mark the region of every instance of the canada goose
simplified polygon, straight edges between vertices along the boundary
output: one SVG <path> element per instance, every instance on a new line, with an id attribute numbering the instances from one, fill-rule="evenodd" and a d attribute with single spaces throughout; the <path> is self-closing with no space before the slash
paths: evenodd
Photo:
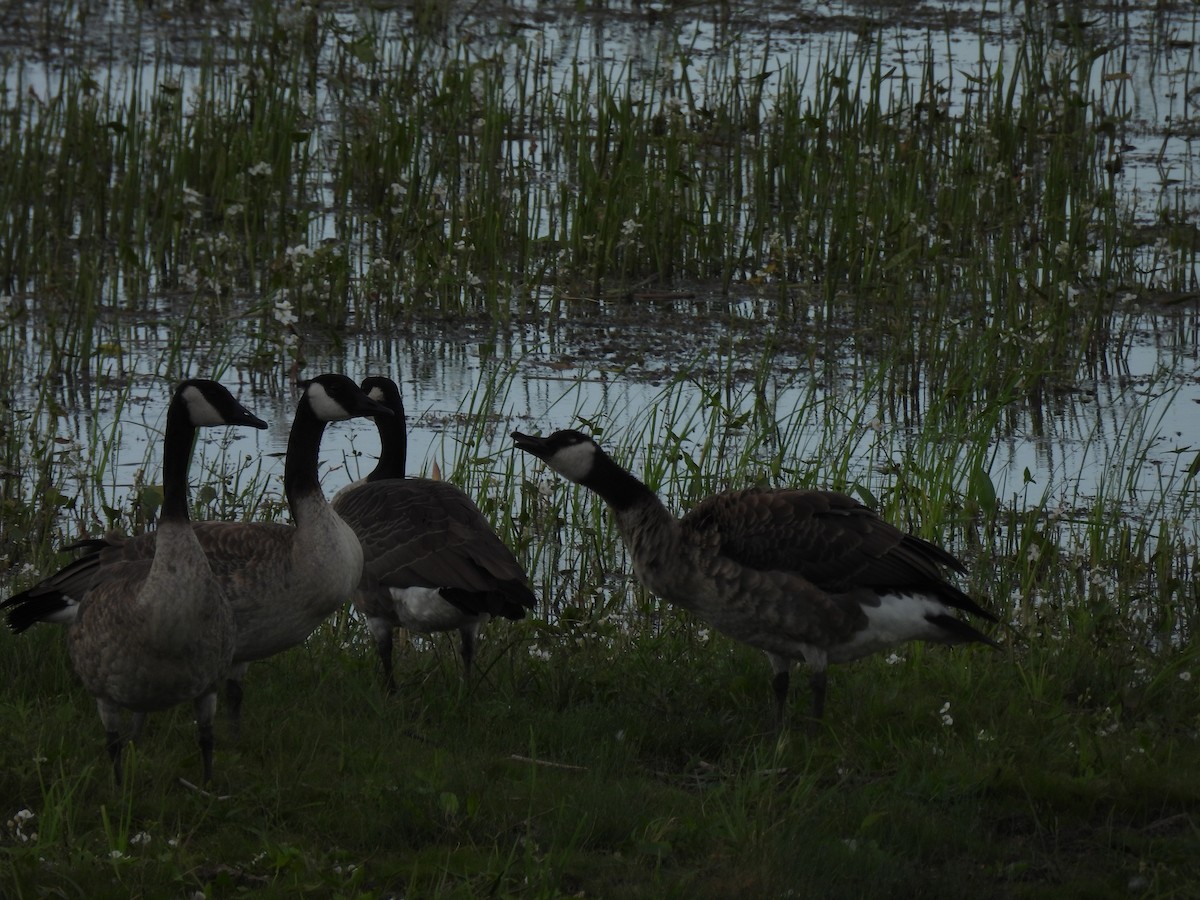
<path id="1" fill-rule="evenodd" d="M 327 423 L 362 416 L 391 416 L 391 409 L 370 399 L 351 379 L 339 374 L 324 374 L 302 383 L 302 392 L 289 438 L 284 470 L 284 489 L 295 524 L 212 522 L 195 523 L 193 529 L 229 599 L 236 623 L 236 640 L 227 688 L 229 711 L 235 733 L 239 726 L 244 674 L 250 662 L 263 659 L 303 642 L 330 614 L 349 600 L 362 575 L 362 549 L 356 536 L 326 502 L 318 477 L 320 441 Z M 114 562 L 147 559 L 154 555 L 155 532 L 130 538 L 116 535 L 80 542 L 85 554 L 46 581 L 7 601 L 9 627 L 18 632 L 38 621 L 62 621 L 71 617 L 74 601 L 97 582 L 106 580 Z"/>
<path id="2" fill-rule="evenodd" d="M 364 552 L 363 576 L 354 598 L 355 607 L 364 616 L 379 653 L 389 693 L 396 691 L 393 669 L 393 630 L 398 627 L 424 633 L 458 629 L 465 671 L 470 674 L 479 628 L 494 614 L 517 620 L 537 604 L 524 571 L 472 500 L 458 488 L 439 480 L 405 477 L 407 438 L 404 405 L 397 385 L 389 379 L 373 375 L 360 384 L 371 398 L 388 406 L 394 415 L 376 419 L 381 445 L 380 461 L 366 478 L 339 491 L 331 505 L 359 536 Z"/>
<path id="3" fill-rule="evenodd" d="M 964 572 L 963 565 L 946 551 L 918 537 L 905 534 L 850 497 L 830 491 L 753 488 L 719 493 L 703 500 L 680 520 L 675 518 L 648 487 L 612 460 L 590 437 L 575 430 L 562 430 L 544 438 L 513 432 L 514 446 L 539 458 L 564 477 L 599 494 L 611 508 L 640 582 L 653 593 L 698 615 L 724 634 L 764 651 L 772 664 L 776 728 L 782 727 L 792 661 L 802 659 L 809 665 L 813 721 L 821 719 L 825 701 L 827 664 L 851 661 L 909 639 L 948 643 L 978 642 L 999 645 L 951 613 L 954 608 L 996 621 L 994 616 L 943 578 L 942 569 Z"/>
<path id="4" fill-rule="evenodd" d="M 234 622 L 231 606 L 189 524 L 187 475 L 198 427 L 245 425 L 266 429 L 266 423 L 249 413 L 224 387 L 213 381 L 192 378 L 179 384 L 168 407 L 163 449 L 163 500 L 157 532 L 156 551 L 149 559 L 114 564 L 102 582 L 82 594 L 67 637 L 72 664 L 86 689 L 96 698 L 116 781 L 121 782 L 122 708 L 142 714 L 191 700 L 194 704 L 205 782 L 212 780 L 213 724 L 218 679 L 231 663 L 234 645 Z"/>

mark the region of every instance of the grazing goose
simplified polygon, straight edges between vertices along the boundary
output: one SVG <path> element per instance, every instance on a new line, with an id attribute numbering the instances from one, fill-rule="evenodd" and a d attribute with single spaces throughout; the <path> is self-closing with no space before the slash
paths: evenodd
<path id="1" fill-rule="evenodd" d="M 362 575 L 362 549 L 356 536 L 326 502 L 318 477 L 320 441 L 327 423 L 362 416 L 391 415 L 391 409 L 370 399 L 352 380 L 342 375 L 324 374 L 302 384 L 302 392 L 289 438 L 284 471 L 284 489 L 295 524 L 211 522 L 195 523 L 193 529 L 229 599 L 236 623 L 236 641 L 226 695 L 235 732 L 239 727 L 243 680 L 248 664 L 302 643 L 327 617 L 350 599 Z M 46 581 L 7 601 L 10 628 L 20 632 L 36 621 L 61 621 L 71 616 L 75 599 L 97 582 L 106 580 L 115 562 L 152 558 L 155 551 L 155 533 L 128 538 L 116 534 L 79 543 L 86 553 Z"/>
<path id="2" fill-rule="evenodd" d="M 537 604 L 524 571 L 471 499 L 459 489 L 439 480 L 405 478 L 407 439 L 404 405 L 398 388 L 392 380 L 374 375 L 360 384 L 370 397 L 390 408 L 394 415 L 376 420 L 381 442 L 380 462 L 366 478 L 339 491 L 331 505 L 359 536 L 364 552 L 363 576 L 353 600 L 377 645 L 389 694 L 396 689 L 393 670 L 393 629 L 400 627 L 423 633 L 459 630 L 465 671 L 470 674 L 478 632 L 492 615 L 518 620 Z"/>
<path id="3" fill-rule="evenodd" d="M 212 778 L 213 732 L 217 682 L 231 662 L 234 645 L 234 619 L 228 599 L 189 523 L 187 475 L 198 427 L 244 425 L 266 429 L 266 423 L 251 414 L 215 381 L 195 379 L 179 384 L 168 407 L 163 452 L 163 503 L 157 531 L 156 552 L 148 559 L 115 563 L 102 582 L 80 596 L 76 614 L 67 634 L 72 664 L 88 692 L 95 696 L 116 781 L 121 782 L 121 709 L 131 709 L 138 715 L 191 700 L 194 704 L 205 783 Z"/>
<path id="4" fill-rule="evenodd" d="M 809 666 L 814 722 L 824 714 L 827 664 L 851 661 L 904 641 L 996 643 L 954 615 L 955 608 L 995 622 L 995 617 L 943 578 L 942 569 L 964 572 L 962 564 L 947 552 L 920 538 L 903 533 L 848 496 L 830 491 L 754 488 L 720 493 L 706 498 L 680 520 L 669 513 L 652 490 L 613 461 L 588 435 L 565 429 L 544 438 L 513 432 L 514 446 L 536 456 L 566 478 L 599 494 L 613 511 L 639 580 L 648 590 L 692 612 L 726 635 L 764 651 L 773 665 L 776 727 L 782 727 L 791 663 L 802 658 Z"/>

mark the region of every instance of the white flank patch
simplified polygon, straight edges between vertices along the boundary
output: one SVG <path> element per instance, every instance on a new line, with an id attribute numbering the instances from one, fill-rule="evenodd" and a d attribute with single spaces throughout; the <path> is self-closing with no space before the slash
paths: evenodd
<path id="1" fill-rule="evenodd" d="M 225 423 L 225 418 L 211 402 L 202 390 L 194 385 L 187 385 L 180 394 L 181 399 L 185 402 L 190 423 L 196 427 L 221 425 Z"/>
<path id="2" fill-rule="evenodd" d="M 950 611 L 946 605 L 930 595 L 907 593 L 881 595 L 878 606 L 864 605 L 863 610 L 868 619 L 867 627 L 858 632 L 847 643 L 829 648 L 829 662 L 843 662 L 859 658 L 906 641 L 938 638 L 945 634 L 941 628 L 928 620 L 927 616 L 948 615 Z"/>
<path id="3" fill-rule="evenodd" d="M 590 440 L 574 444 L 557 451 L 546 461 L 552 468 L 571 481 L 578 482 L 586 478 L 592 470 L 597 450 L 596 445 Z"/>
<path id="4" fill-rule="evenodd" d="M 79 608 L 78 604 L 75 600 L 70 600 L 69 605 L 62 609 L 57 611 L 51 615 L 44 617 L 40 621 L 56 624 L 70 624 L 75 621 Z"/>
<path id="5" fill-rule="evenodd" d="M 415 631 L 427 633 L 456 629 L 474 619 L 441 597 L 439 590 L 435 588 L 412 587 L 404 589 L 393 587 L 390 591 L 396 613 L 402 627 Z"/>
<path id="6" fill-rule="evenodd" d="M 341 403 L 331 397 L 322 384 L 318 382 L 312 382 L 307 387 L 305 393 L 311 408 L 318 419 L 328 422 L 347 420 L 352 417 Z"/>

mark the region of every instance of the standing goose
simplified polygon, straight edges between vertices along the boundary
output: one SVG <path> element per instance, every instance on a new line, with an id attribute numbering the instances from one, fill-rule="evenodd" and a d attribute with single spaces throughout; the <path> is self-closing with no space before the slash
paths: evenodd
<path id="1" fill-rule="evenodd" d="M 362 549 L 356 536 L 327 503 L 318 478 L 320 442 L 327 423 L 363 416 L 392 415 L 389 408 L 370 399 L 351 379 L 339 374 L 324 374 L 302 384 L 302 392 L 289 438 L 284 470 L 284 489 L 295 524 L 211 522 L 196 523 L 193 530 L 232 606 L 236 625 L 233 665 L 227 685 L 227 697 L 234 730 L 238 729 L 243 692 L 242 683 L 248 664 L 302 643 L 327 617 L 350 599 L 362 575 Z M 75 600 L 98 582 L 107 580 L 115 563 L 149 559 L 155 552 L 155 533 L 134 537 L 108 536 L 79 543 L 88 552 L 52 577 L 7 601 L 9 626 L 18 633 L 37 621 L 62 621 L 71 617 Z"/>
<path id="2" fill-rule="evenodd" d="M 115 563 L 102 582 L 81 594 L 73 622 L 68 632 L 69 652 L 74 668 L 87 690 L 95 697 L 117 783 L 121 782 L 121 709 L 131 709 L 138 715 L 167 708 L 190 699 L 194 704 L 205 783 L 212 778 L 213 727 L 218 679 L 231 663 L 234 645 L 234 620 L 228 599 L 189 523 L 187 474 L 198 428 L 225 425 L 268 426 L 238 403 L 226 389 L 214 381 L 195 379 L 180 383 L 168 407 L 163 460 L 163 503 L 157 531 L 156 550 L 149 559 Z"/>
<path id="3" fill-rule="evenodd" d="M 539 458 L 564 477 L 599 494 L 611 508 L 640 582 L 650 591 L 694 613 L 730 637 L 764 651 L 772 664 L 776 728 L 782 728 L 791 663 L 802 659 L 809 665 L 813 721 L 824 714 L 827 664 L 851 661 L 910 639 L 945 643 L 996 643 L 954 615 L 953 608 L 996 621 L 995 617 L 943 578 L 942 569 L 965 571 L 961 563 L 940 547 L 900 531 L 848 496 L 830 491 L 755 488 L 724 492 L 706 498 L 681 519 L 676 519 L 647 486 L 613 461 L 588 435 L 564 429 L 544 438 L 512 432 L 515 446 Z"/>
<path id="4" fill-rule="evenodd" d="M 354 596 L 355 607 L 364 616 L 379 653 L 389 694 L 396 689 L 393 670 L 393 629 L 400 627 L 423 633 L 459 630 L 464 666 L 469 677 L 479 630 L 494 614 L 518 620 L 537 604 L 526 574 L 472 500 L 458 488 L 438 480 L 405 477 L 407 439 L 404 405 L 397 385 L 386 377 L 372 376 L 360 384 L 371 398 L 388 406 L 394 415 L 376 420 L 381 442 L 380 462 L 366 478 L 339 491 L 331 505 L 358 535 L 364 554 L 363 577 Z"/>

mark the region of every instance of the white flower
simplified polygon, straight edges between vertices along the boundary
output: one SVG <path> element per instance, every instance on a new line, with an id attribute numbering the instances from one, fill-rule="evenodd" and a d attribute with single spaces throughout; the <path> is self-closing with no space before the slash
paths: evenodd
<path id="1" fill-rule="evenodd" d="M 904 658 L 892 651 L 885 659 L 884 662 L 888 665 L 895 665 L 904 661 Z"/>
<path id="2" fill-rule="evenodd" d="M 226 209 L 226 216 L 231 218 L 241 216 L 244 211 L 244 206 L 239 203 L 229 205 Z"/>
<path id="3" fill-rule="evenodd" d="M 285 299 L 277 301 L 274 305 L 274 309 L 273 316 L 278 323 L 285 328 L 295 324 L 298 320 L 297 316 L 294 314 L 291 302 Z"/>
<path id="4" fill-rule="evenodd" d="M 8 827 L 20 842 L 25 843 L 37 840 L 38 836 L 37 832 L 27 832 L 24 830 L 26 826 L 31 820 L 35 818 L 35 814 L 27 808 L 23 808 L 17 812 L 13 816 L 7 823 Z"/>
<path id="5" fill-rule="evenodd" d="M 247 174 L 253 177 L 269 177 L 273 172 L 272 166 L 268 163 L 264 161 L 256 164 L 249 169 Z"/>
<path id="6" fill-rule="evenodd" d="M 124 853 L 118 849 L 111 850 L 109 855 L 111 859 L 116 860 L 121 859 L 125 857 Z"/>
<path id="7" fill-rule="evenodd" d="M 137 833 L 130 838 L 129 841 L 131 845 L 148 845 L 151 840 L 151 836 L 143 831 Z"/>
<path id="8" fill-rule="evenodd" d="M 1192 673 L 1189 671 L 1181 671 L 1178 676 L 1181 681 L 1188 682 L 1192 681 Z"/>
<path id="9" fill-rule="evenodd" d="M 942 724 L 947 727 L 953 725 L 954 720 L 952 715 L 949 712 L 951 705 L 948 700 L 941 708 L 940 713 Z"/>

